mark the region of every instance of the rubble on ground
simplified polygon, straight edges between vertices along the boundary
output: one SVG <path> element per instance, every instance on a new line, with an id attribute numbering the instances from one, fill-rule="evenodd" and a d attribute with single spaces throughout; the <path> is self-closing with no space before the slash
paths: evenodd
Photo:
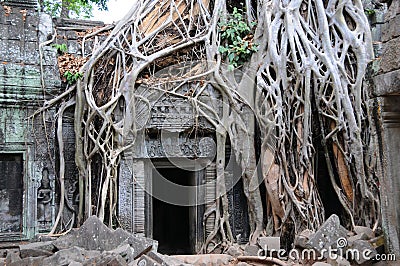
<path id="1" fill-rule="evenodd" d="M 311 265 L 316 266 L 328 265 L 343 266 L 364 264 L 368 260 L 362 257 L 349 258 L 348 251 L 355 251 L 361 254 L 367 251 L 372 259 L 377 253 L 376 248 L 383 244 L 382 237 L 376 236 L 374 231 L 368 227 L 356 226 L 353 233 L 348 231 L 340 224 L 338 216 L 332 214 L 317 231 L 304 230 L 294 238 L 294 250 L 300 254 L 305 250 L 312 250 L 316 252 L 318 259 L 309 259 L 299 258 L 295 261 L 285 254 L 285 258 L 277 256 L 277 252 L 271 254 L 270 250 L 280 250 L 280 237 L 260 237 L 255 245 L 244 245 L 234 244 L 228 248 L 224 254 L 182 255 L 165 255 L 157 252 L 158 242 L 154 240 L 132 234 L 120 228 L 115 230 L 109 228 L 105 225 L 95 216 L 89 217 L 80 228 L 72 230 L 67 234 L 57 238 L 44 236 L 36 242 L 19 245 L 18 249 L 8 250 L 5 258 L 0 259 L 0 265 L 14 266 L 65 265 L 74 266 L 85 265 L 142 266 L 153 265 L 171 266 L 180 265 L 215 266 L 224 265 L 229 266 L 238 265 L 242 266 L 251 265 Z M 336 256 L 332 257 L 323 251 L 331 248 Z"/>

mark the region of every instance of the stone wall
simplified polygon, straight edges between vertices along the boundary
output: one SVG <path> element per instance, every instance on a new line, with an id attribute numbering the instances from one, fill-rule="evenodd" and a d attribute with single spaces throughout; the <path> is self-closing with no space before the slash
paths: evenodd
<path id="1" fill-rule="evenodd" d="M 393 0 L 386 13 L 385 16 L 377 16 L 379 21 L 375 21 L 376 27 L 374 38 L 376 48 L 377 58 L 373 64 L 373 71 L 372 102 L 377 130 L 382 161 L 381 200 L 383 221 L 382 221 L 387 241 L 387 248 L 389 252 L 395 252 L 399 257 L 400 251 L 399 243 L 400 231 L 399 227 L 400 221 L 400 130 L 400 26 L 400 1 Z"/>
<path id="2" fill-rule="evenodd" d="M 50 110 L 47 116 L 31 117 L 48 95 L 59 90 L 61 85 L 56 64 L 55 49 L 41 49 L 38 44 L 53 33 L 51 18 L 45 15 L 39 15 L 33 6 L 26 5 L 21 7 L 4 4 L 0 9 L 0 141 L 0 152 L 5 161 L 10 156 L 22 156 L 22 199 L 17 199 L 7 196 L 7 189 L 0 189 L 3 195 L 0 199 L 0 214 L 4 219 L 10 211 L 9 207 L 13 201 L 22 200 L 22 218 L 20 222 L 20 232 L 4 229 L 0 234 L 0 239 L 24 239 L 32 237 L 41 230 L 48 230 L 52 223 L 55 210 L 55 200 L 54 130 L 54 110 Z M 47 202 L 43 205 L 42 196 L 37 197 L 39 192 L 44 194 Z M 9 181 L 19 177 L 11 175 L 6 177 Z M 40 65 L 40 57 L 44 59 Z"/>

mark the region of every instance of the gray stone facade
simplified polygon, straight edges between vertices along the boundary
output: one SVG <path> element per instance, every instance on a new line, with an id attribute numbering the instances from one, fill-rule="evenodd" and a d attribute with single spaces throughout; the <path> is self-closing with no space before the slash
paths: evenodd
<path id="1" fill-rule="evenodd" d="M 47 39 L 47 35 L 52 35 L 52 27 L 42 27 L 43 23 L 51 22 L 47 16 L 38 14 L 33 6 L 25 5 L 23 9 L 12 5 L 9 9 L 0 8 L 0 87 L 0 154 L 1 158 L 0 167 L 3 183 L 8 185 L 0 186 L 0 219 L 4 225 L 14 222 L 14 226 L 1 226 L 0 231 L 0 239 L 30 239 L 37 233 L 48 230 L 53 223 L 55 208 L 55 197 L 54 132 L 54 109 L 45 116 L 32 116 L 48 94 L 60 90 L 61 82 L 58 78 L 58 69 L 54 63 L 56 58 L 54 49 L 43 49 L 41 54 L 39 50 L 39 39 Z M 14 194 L 6 187 L 11 183 L 19 183 L 22 189 L 20 194 Z M 14 217 L 19 216 L 18 220 L 8 217 L 10 212 L 14 212 Z M 40 65 L 40 54 L 42 55 L 44 64 Z M 20 208 L 19 212 L 14 210 Z"/>
<path id="2" fill-rule="evenodd" d="M 399 256 L 400 252 L 399 240 L 400 234 L 399 223 L 400 225 L 400 158 L 399 154 L 400 148 L 400 26 L 400 1 L 392 1 L 385 15 L 381 14 L 376 15 L 372 25 L 377 33 L 373 35 L 376 47 L 380 46 L 376 51 L 377 58 L 373 63 L 372 67 L 374 71 L 372 78 L 373 82 L 371 94 L 372 96 L 371 102 L 373 106 L 381 155 L 382 161 L 381 197 L 382 213 L 382 220 L 387 242 L 387 251 L 392 252 Z"/>

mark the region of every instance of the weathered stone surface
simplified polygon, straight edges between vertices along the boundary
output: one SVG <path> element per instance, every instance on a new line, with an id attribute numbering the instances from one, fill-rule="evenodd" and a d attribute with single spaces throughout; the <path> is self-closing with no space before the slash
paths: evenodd
<path id="1" fill-rule="evenodd" d="M 244 251 L 244 255 L 249 256 L 257 256 L 261 248 L 259 246 L 255 245 L 246 245 Z"/>
<path id="2" fill-rule="evenodd" d="M 6 262 L 6 265 L 11 265 L 12 263 L 16 263 L 20 261 L 21 261 L 21 259 L 19 255 L 19 252 L 11 251 L 7 251 L 7 254 L 5 262 Z"/>
<path id="3" fill-rule="evenodd" d="M 52 255 L 55 248 L 51 241 L 46 241 L 48 242 L 35 242 L 19 246 L 20 252 L 20 257 L 22 258 L 31 257 L 46 256 L 50 256 Z"/>
<path id="4" fill-rule="evenodd" d="M 387 73 L 395 70 L 400 69 L 400 48 L 399 50 L 400 44 L 400 37 L 395 37 L 397 38 L 392 39 L 384 44 L 384 51 L 381 58 L 380 63 L 380 72 L 383 73 Z M 400 27 L 396 26 L 399 30 L 399 34 L 400 32 Z M 400 26 L 400 17 L 399 15 L 399 17 L 399 21 L 398 22 Z"/>
<path id="5" fill-rule="evenodd" d="M 387 11 L 386 15 L 385 16 L 385 20 L 389 20 L 392 19 L 397 16 L 396 15 L 400 14 L 400 1 L 396 0 L 393 0 L 390 6 Z"/>
<path id="6" fill-rule="evenodd" d="M 308 229 L 304 229 L 300 234 L 296 235 L 295 234 L 294 244 L 295 246 L 305 248 L 310 248 L 310 246 L 308 244 L 309 239 L 313 236 L 314 232 L 314 231 Z"/>
<path id="7" fill-rule="evenodd" d="M 376 250 L 375 250 L 369 242 L 364 240 L 357 240 L 353 242 L 353 243 L 349 248 L 352 250 L 357 250 L 355 258 L 351 258 L 353 259 L 359 264 L 361 264 L 374 258 L 377 254 Z"/>
<path id="8" fill-rule="evenodd" d="M 122 229 L 113 230 L 104 225 L 97 217 L 93 216 L 88 218 L 82 226 L 77 230 L 73 231 L 67 235 L 61 237 L 54 242 L 54 245 L 59 249 L 65 249 L 72 246 L 76 246 L 88 250 L 110 251 L 115 249 L 122 245 L 127 244 L 131 246 L 132 250 L 130 251 L 133 258 L 137 258 L 142 254 L 152 249 L 152 248 L 157 242 L 147 238 L 141 237 L 137 237 Z"/>
<path id="9" fill-rule="evenodd" d="M 233 265 L 236 264 L 237 260 L 231 256 L 224 254 L 206 254 L 202 255 L 180 255 L 172 256 L 170 257 L 176 258 L 186 263 L 197 266 L 201 266 L 205 265 L 212 266 L 229 265 Z"/>
<path id="10" fill-rule="evenodd" d="M 399 15 L 395 17 L 386 22 L 383 26 L 382 33 L 382 41 L 385 42 L 397 37 L 400 36 L 400 29 L 399 25 L 400 21 L 400 15 Z"/>
<path id="11" fill-rule="evenodd" d="M 324 249 L 324 250 L 328 250 L 329 248 L 334 249 L 339 246 L 341 248 L 347 245 L 343 245 L 341 246 L 338 242 L 343 239 L 346 243 L 347 230 L 340 225 L 340 221 L 337 215 L 333 214 L 325 221 L 314 235 L 310 239 L 307 244 L 308 244 L 315 249 L 320 252 Z M 326 256 L 327 254 L 325 251 L 324 255 Z"/>
<path id="12" fill-rule="evenodd" d="M 152 265 L 174 266 L 176 265 L 179 266 L 188 266 L 192 264 L 190 264 L 184 263 L 182 260 L 172 256 L 163 255 L 152 251 L 142 256 L 136 261 L 136 265 L 140 265 L 146 263 Z"/>
<path id="13" fill-rule="evenodd" d="M 47 257 L 43 256 L 38 256 L 40 257 L 28 257 L 9 264 L 5 264 L 8 266 L 40 266 L 44 265 L 43 262 L 43 260 Z"/>
<path id="14" fill-rule="evenodd" d="M 339 258 L 333 259 L 334 258 L 329 258 L 327 259 L 327 263 L 333 266 L 349 266 L 351 265 L 349 261 L 348 261 L 344 258 L 340 256 L 337 257 Z"/>
<path id="15" fill-rule="evenodd" d="M 382 96 L 392 94 L 396 94 L 400 93 L 400 70 L 396 70 L 385 74 L 378 75 L 373 78 L 375 91 L 373 93 L 377 96 Z"/>
<path id="16" fill-rule="evenodd" d="M 143 255 L 134 263 L 129 264 L 132 265 L 143 266 L 152 265 L 157 266 L 161 266 L 161 264 L 156 261 L 148 256 L 147 255 Z"/>
<path id="17" fill-rule="evenodd" d="M 360 240 L 364 240 L 371 239 L 364 233 L 360 233 L 362 234 L 358 234 L 348 237 L 348 241 L 349 243 L 353 243 L 355 241 Z"/>
<path id="18" fill-rule="evenodd" d="M 370 237 L 370 239 L 375 237 L 375 233 L 374 232 L 371 228 L 363 226 L 355 226 L 354 229 L 355 233 L 358 234 L 365 234 L 369 239 Z"/>
<path id="19" fill-rule="evenodd" d="M 243 255 L 243 250 L 242 250 L 237 246 L 230 246 L 227 251 L 226 253 L 229 255 L 234 256 L 232 257 L 237 257 Z"/>
<path id="20" fill-rule="evenodd" d="M 79 262 L 74 262 L 76 261 L 69 263 L 68 266 L 83 266 L 83 264 Z"/>
<path id="21" fill-rule="evenodd" d="M 82 263 L 93 258 L 98 257 L 102 254 L 98 251 L 90 250 L 92 251 L 85 250 L 79 247 L 72 247 L 68 249 L 64 249 L 57 252 L 53 255 L 43 260 L 43 265 L 67 265 L 71 263 L 72 262 L 78 262 Z"/>
<path id="22" fill-rule="evenodd" d="M 315 263 L 311 265 L 313 266 L 332 266 L 328 263 L 322 262 L 315 262 Z"/>
<path id="23" fill-rule="evenodd" d="M 261 237 L 258 239 L 258 243 L 261 248 L 265 250 L 272 250 L 270 249 L 279 250 L 280 248 L 280 237 Z"/>
<path id="24" fill-rule="evenodd" d="M 134 250 L 129 244 L 125 244 L 125 245 L 120 246 L 110 251 L 105 252 L 105 254 L 114 255 L 119 255 L 124 259 L 126 263 L 129 263 L 135 260 L 135 256 L 136 258 Z"/>
<path id="25" fill-rule="evenodd" d="M 117 254 L 108 254 L 104 253 L 100 256 L 95 257 L 83 262 L 83 265 L 88 266 L 96 265 L 97 266 L 126 266 L 128 265 L 124 258 L 121 255 Z"/>

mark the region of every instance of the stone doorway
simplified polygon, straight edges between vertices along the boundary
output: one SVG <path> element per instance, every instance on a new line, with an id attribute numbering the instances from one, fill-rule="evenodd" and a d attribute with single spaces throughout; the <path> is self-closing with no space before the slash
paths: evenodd
<path id="1" fill-rule="evenodd" d="M 22 233 L 23 213 L 23 155 L 18 153 L 0 153 L 0 222 L 0 234 L 6 237 L 14 234 L 18 234 Z"/>
<path id="2" fill-rule="evenodd" d="M 196 224 L 195 206 L 181 206 L 175 203 L 167 202 L 152 196 L 153 238 L 159 242 L 159 246 L 158 250 L 162 253 L 169 254 L 192 254 L 195 248 L 192 241 L 195 237 L 193 234 Z M 196 184 L 195 176 L 195 172 L 185 170 L 174 167 L 168 167 L 166 168 L 157 168 L 153 170 L 152 181 L 152 187 L 153 195 L 162 195 L 168 192 L 167 198 L 172 197 L 178 201 L 188 201 L 191 196 L 187 190 L 174 189 L 174 184 L 182 186 L 192 186 Z"/>

